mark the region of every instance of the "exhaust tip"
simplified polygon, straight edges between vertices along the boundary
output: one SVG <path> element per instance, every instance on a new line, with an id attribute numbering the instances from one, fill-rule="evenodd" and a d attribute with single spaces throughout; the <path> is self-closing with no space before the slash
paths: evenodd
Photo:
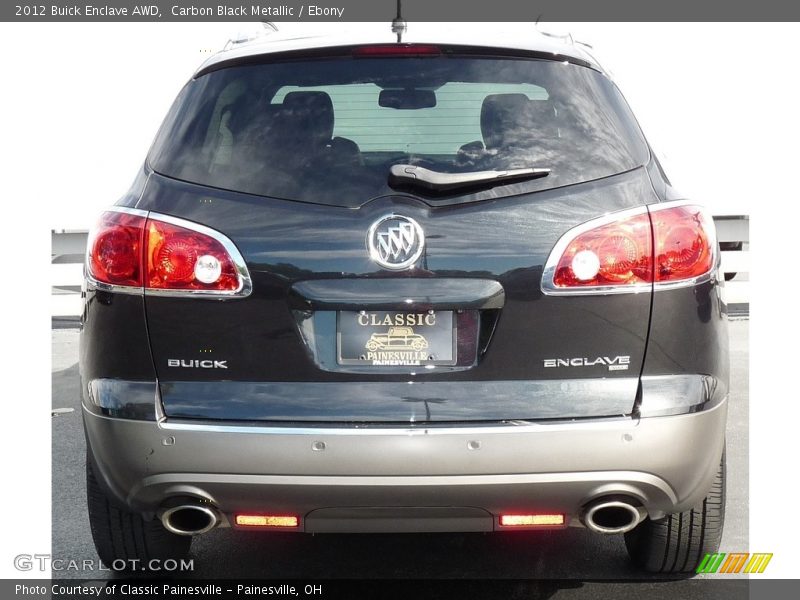
<path id="1" fill-rule="evenodd" d="M 179 535 L 196 535 L 208 532 L 218 524 L 219 518 L 216 511 L 210 507 L 191 504 L 183 504 L 166 509 L 162 514 L 161 519 L 162 523 L 165 528 L 172 533 Z"/>
<path id="2" fill-rule="evenodd" d="M 590 505 L 584 512 L 583 521 L 587 528 L 596 533 L 611 534 L 625 533 L 636 527 L 643 519 L 645 515 L 643 509 L 627 501 L 621 500 L 601 500 Z"/>

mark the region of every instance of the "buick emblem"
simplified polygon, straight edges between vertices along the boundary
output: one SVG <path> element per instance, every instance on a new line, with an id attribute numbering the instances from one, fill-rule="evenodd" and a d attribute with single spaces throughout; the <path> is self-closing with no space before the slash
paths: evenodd
<path id="1" fill-rule="evenodd" d="M 391 270 L 402 270 L 413 266 L 424 252 L 424 234 L 420 225 L 414 220 L 408 217 L 392 214 L 380 218 L 370 227 L 367 237 L 367 246 L 371 258 L 383 268 Z"/>

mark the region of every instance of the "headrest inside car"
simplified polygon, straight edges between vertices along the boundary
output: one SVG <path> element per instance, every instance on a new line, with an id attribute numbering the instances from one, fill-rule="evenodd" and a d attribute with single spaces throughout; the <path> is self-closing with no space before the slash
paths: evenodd
<path id="1" fill-rule="evenodd" d="M 289 121 L 294 129 L 297 136 L 303 138 L 313 138 L 313 141 L 322 144 L 329 143 L 333 135 L 334 123 L 334 115 L 333 106 L 330 96 L 324 92 L 316 91 L 298 92 L 287 93 L 282 104 L 281 118 Z"/>

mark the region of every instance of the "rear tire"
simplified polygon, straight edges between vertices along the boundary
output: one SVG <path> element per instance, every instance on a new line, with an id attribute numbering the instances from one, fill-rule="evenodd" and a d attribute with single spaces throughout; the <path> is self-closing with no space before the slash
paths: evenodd
<path id="1" fill-rule="evenodd" d="M 632 561 L 644 570 L 655 573 L 694 573 L 706 553 L 714 553 L 718 550 L 723 529 L 725 508 L 725 456 L 724 451 L 721 462 L 710 491 L 704 500 L 692 509 L 657 520 L 646 520 L 625 535 L 625 544 Z"/>
<path id="2" fill-rule="evenodd" d="M 138 513 L 134 513 L 120 507 L 109 498 L 99 485 L 93 471 L 90 459 L 87 455 L 86 468 L 87 502 L 91 531 L 97 553 L 104 565 L 115 570 L 147 569 L 151 560 L 181 559 L 188 555 L 191 543 L 191 536 L 180 536 L 167 531 L 158 519 L 146 520 Z"/>

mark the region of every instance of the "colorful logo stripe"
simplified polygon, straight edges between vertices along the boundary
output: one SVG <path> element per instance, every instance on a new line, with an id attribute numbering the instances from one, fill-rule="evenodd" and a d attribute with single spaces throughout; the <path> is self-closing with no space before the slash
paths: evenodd
<path id="1" fill-rule="evenodd" d="M 763 573 L 771 559 L 773 555 L 772 553 L 756 553 L 752 554 L 746 553 L 707 553 L 697 568 L 696 573 L 700 574 L 727 573 L 741 573 L 752 574 Z"/>

